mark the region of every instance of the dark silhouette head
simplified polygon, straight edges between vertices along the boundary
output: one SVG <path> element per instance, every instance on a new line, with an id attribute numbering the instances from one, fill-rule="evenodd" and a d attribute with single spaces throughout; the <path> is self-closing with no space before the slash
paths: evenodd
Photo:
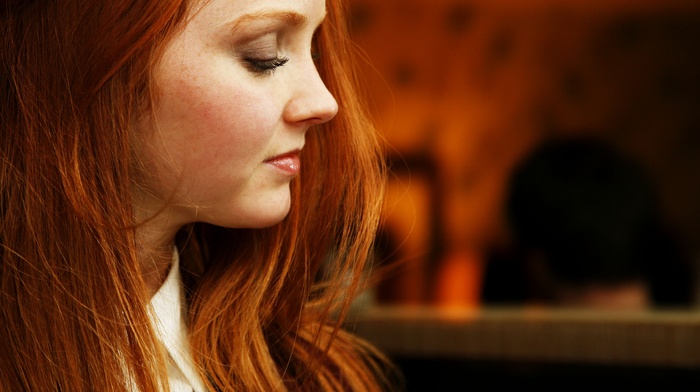
<path id="1" fill-rule="evenodd" d="M 511 179 L 507 201 L 507 215 L 516 244 L 526 254 L 534 255 L 542 261 L 550 278 L 559 283 L 575 287 L 587 287 L 593 285 L 610 286 L 645 280 L 650 262 L 649 258 L 655 256 L 659 229 L 657 198 L 650 179 L 642 166 L 604 142 L 591 139 L 550 140 L 539 146 L 518 165 Z"/>

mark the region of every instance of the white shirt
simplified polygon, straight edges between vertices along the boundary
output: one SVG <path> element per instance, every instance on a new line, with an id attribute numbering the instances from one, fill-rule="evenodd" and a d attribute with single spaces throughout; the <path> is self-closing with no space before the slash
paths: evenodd
<path id="1" fill-rule="evenodd" d="M 204 384 L 198 375 L 190 353 L 187 337 L 185 319 L 185 308 L 183 299 L 184 295 L 179 266 L 179 253 L 174 248 L 173 262 L 166 280 L 150 301 L 152 307 L 151 322 L 158 337 L 169 354 L 168 371 L 170 388 L 172 392 L 205 392 Z"/>

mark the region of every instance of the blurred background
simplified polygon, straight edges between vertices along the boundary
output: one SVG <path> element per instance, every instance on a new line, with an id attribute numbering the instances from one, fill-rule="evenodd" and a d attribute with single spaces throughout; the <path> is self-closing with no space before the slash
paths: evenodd
<path id="1" fill-rule="evenodd" d="M 692 312 L 700 305 L 700 21 L 700 0 L 350 0 L 352 37 L 366 56 L 361 76 L 368 82 L 367 95 L 389 146 L 390 180 L 375 264 L 384 268 L 384 278 L 369 296 L 373 304 L 382 306 L 483 309 L 502 306 L 539 306 L 632 309 L 672 308 Z"/>
<path id="2" fill-rule="evenodd" d="M 517 166 L 544 142 L 553 139 L 598 139 L 644 171 L 658 201 L 658 221 L 678 249 L 673 268 L 686 269 L 683 278 L 693 273 L 700 258 L 700 28 L 700 1 L 598 0 L 430 0 L 351 0 L 353 37 L 367 57 L 363 77 L 369 82 L 368 95 L 390 148 L 389 159 L 392 173 L 386 206 L 381 262 L 402 264 L 378 291 L 379 302 L 410 304 L 452 303 L 480 305 L 486 268 L 493 253 L 513 245 L 512 219 L 507 212 L 511 178 Z M 696 302 L 696 293 L 687 299 Z"/>

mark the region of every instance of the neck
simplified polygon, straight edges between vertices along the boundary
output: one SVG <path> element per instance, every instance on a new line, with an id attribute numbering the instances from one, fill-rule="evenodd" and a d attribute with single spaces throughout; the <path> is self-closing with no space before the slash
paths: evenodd
<path id="1" fill-rule="evenodd" d="M 175 236 L 179 229 L 179 226 L 168 225 L 161 217 L 156 216 L 139 226 L 137 230 L 138 250 L 138 257 L 142 267 L 143 278 L 150 296 L 154 295 L 164 282 L 172 265 L 174 244 Z"/>
<path id="2" fill-rule="evenodd" d="M 139 252 L 139 259 L 141 263 L 143 278 L 150 296 L 151 297 L 157 292 L 165 280 L 172 264 L 173 256 L 173 249 L 171 244 L 171 246 L 154 249 L 150 249 Z"/>

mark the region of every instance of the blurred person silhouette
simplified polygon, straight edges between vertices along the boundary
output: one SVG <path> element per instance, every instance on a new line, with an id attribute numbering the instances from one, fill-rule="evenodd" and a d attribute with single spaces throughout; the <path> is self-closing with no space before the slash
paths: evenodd
<path id="1" fill-rule="evenodd" d="M 621 309 L 641 309 L 651 306 L 671 306 L 688 305 L 692 297 L 689 263 L 682 257 L 681 248 L 662 222 L 657 195 L 650 178 L 644 167 L 601 140 L 585 138 L 549 140 L 534 149 L 515 169 L 509 181 L 506 202 L 506 214 L 512 238 L 510 247 L 492 254 L 486 269 L 482 301 L 491 304 L 540 303 L 567 306 Z"/>

